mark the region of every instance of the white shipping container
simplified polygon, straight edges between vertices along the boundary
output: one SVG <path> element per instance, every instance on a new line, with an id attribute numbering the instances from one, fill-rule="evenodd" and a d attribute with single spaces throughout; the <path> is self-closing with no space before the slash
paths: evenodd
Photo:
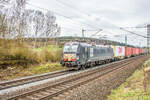
<path id="1" fill-rule="evenodd" d="M 113 46 L 114 53 L 114 57 L 124 57 L 125 55 L 125 46 Z"/>

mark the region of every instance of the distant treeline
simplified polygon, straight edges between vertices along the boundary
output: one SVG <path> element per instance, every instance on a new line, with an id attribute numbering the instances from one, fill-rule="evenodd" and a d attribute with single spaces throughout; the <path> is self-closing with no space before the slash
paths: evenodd
<path id="1" fill-rule="evenodd" d="M 38 43 L 42 42 L 44 45 L 44 42 L 47 42 L 47 44 L 62 44 L 62 45 L 66 43 L 67 42 L 72 42 L 70 41 L 75 42 L 85 42 L 90 43 L 95 42 L 96 44 L 111 45 L 116 45 L 125 46 L 136 47 L 132 45 L 127 45 L 124 43 L 117 42 L 115 41 L 101 39 L 91 38 L 84 37 L 86 38 L 79 37 L 65 36 L 62 37 L 48 38 L 36 38 L 37 39 L 37 43 Z M 23 40 L 29 43 L 34 43 L 35 38 L 23 38 L 25 39 Z M 147 47 L 142 47 L 145 48 Z"/>

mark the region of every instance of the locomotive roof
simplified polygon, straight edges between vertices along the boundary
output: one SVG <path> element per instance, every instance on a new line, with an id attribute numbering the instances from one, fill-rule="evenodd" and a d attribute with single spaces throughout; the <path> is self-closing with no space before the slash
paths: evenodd
<path id="1" fill-rule="evenodd" d="M 64 45 L 76 45 L 89 46 L 98 47 L 102 47 L 105 48 L 103 47 L 107 48 L 112 46 L 108 45 L 94 45 L 86 43 L 80 42 L 69 42 Z"/>
<path id="2" fill-rule="evenodd" d="M 79 44 L 83 46 L 91 46 L 93 45 L 81 42 L 69 42 L 64 45 L 79 45 Z"/>

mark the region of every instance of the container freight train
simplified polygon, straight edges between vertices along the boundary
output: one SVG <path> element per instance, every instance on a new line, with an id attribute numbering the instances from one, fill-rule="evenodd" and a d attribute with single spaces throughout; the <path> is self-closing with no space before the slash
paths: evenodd
<path id="1" fill-rule="evenodd" d="M 115 46 L 97 45 L 93 45 L 85 43 L 75 42 L 69 42 L 71 43 L 66 43 L 63 50 L 63 58 L 61 62 L 62 66 L 65 66 L 69 68 L 81 69 L 85 69 L 87 67 L 91 67 L 95 65 L 106 63 L 112 61 L 120 60 L 121 59 L 128 58 L 134 56 L 143 55 L 141 54 L 146 54 L 148 53 L 148 49 L 136 48 L 124 46 Z"/>

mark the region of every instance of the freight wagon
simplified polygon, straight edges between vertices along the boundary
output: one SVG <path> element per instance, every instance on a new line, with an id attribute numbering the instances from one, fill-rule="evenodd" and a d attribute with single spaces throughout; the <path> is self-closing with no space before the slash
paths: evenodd
<path id="1" fill-rule="evenodd" d="M 127 58 L 132 56 L 132 47 L 127 47 L 126 45 L 125 50 L 125 57 L 127 57 Z"/>
<path id="2" fill-rule="evenodd" d="M 138 48 L 132 48 L 132 56 L 136 56 L 140 53 L 139 52 Z"/>
<path id="3" fill-rule="evenodd" d="M 148 53 L 148 49 L 143 49 L 143 53 L 145 54 Z"/>
<path id="4" fill-rule="evenodd" d="M 125 47 L 123 46 L 115 46 L 114 44 L 113 48 L 114 52 L 114 58 L 117 59 L 123 59 L 125 56 Z"/>
<path id="5" fill-rule="evenodd" d="M 139 48 L 141 49 L 139 51 L 140 55 L 143 54 L 143 49 Z"/>

